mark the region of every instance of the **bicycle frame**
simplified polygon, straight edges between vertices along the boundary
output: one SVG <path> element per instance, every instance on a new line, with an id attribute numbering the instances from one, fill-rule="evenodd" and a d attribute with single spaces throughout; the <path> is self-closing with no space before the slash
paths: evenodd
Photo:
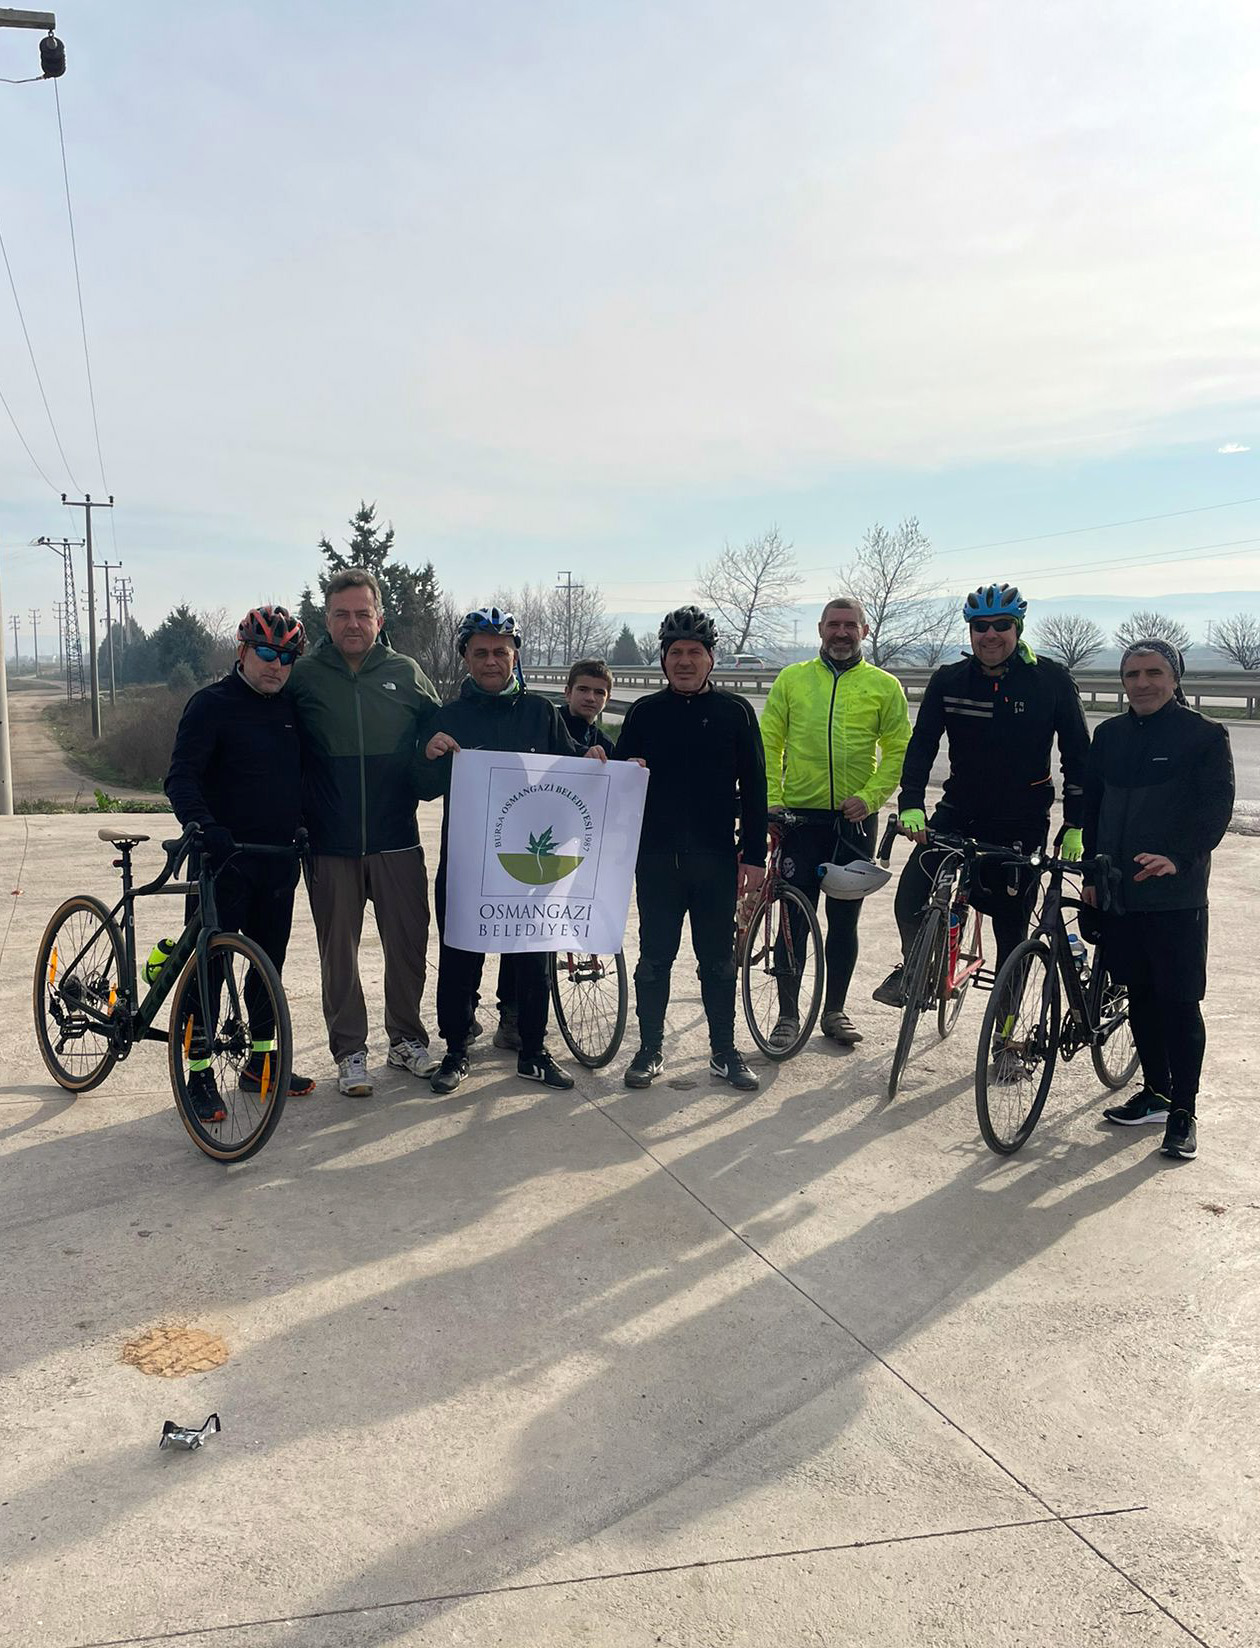
<path id="1" fill-rule="evenodd" d="M 1087 990 L 1072 954 L 1063 910 L 1084 908 L 1083 900 L 1064 896 L 1063 883 L 1069 867 L 1060 860 L 1047 864 L 1048 879 L 1039 920 L 1030 936 L 1045 940 L 1050 946 L 1053 965 L 1061 983 L 1067 1008 L 1060 1025 L 1060 1054 L 1068 1062 L 1083 1048 L 1104 1044 L 1124 1022 L 1123 1014 L 1104 1021 L 1102 1014 L 1104 982 L 1107 976 L 1104 943 L 1100 940 L 1096 947 Z M 1092 862 L 1109 869 L 1106 859 Z"/>

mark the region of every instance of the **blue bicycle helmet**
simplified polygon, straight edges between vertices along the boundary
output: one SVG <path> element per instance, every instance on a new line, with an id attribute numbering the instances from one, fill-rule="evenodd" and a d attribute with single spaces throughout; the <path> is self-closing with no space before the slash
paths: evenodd
<path id="1" fill-rule="evenodd" d="M 982 586 L 967 596 L 963 608 L 963 615 L 968 624 L 978 618 L 1008 618 L 1022 622 L 1027 613 L 1027 604 L 1016 586 L 1003 583 Z"/>
<path id="2" fill-rule="evenodd" d="M 464 655 L 468 642 L 474 635 L 482 633 L 509 636 L 518 652 L 522 643 L 521 631 L 513 615 L 495 607 L 471 611 L 461 620 L 457 634 L 459 655 Z"/>

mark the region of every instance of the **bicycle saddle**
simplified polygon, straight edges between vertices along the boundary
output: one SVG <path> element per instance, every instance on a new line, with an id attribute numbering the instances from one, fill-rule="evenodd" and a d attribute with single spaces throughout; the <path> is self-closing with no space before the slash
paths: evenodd
<path id="1" fill-rule="evenodd" d="M 101 827 L 98 831 L 98 839 L 109 843 L 120 850 L 128 849 L 138 844 L 149 841 L 150 837 L 145 834 L 125 834 Z"/>

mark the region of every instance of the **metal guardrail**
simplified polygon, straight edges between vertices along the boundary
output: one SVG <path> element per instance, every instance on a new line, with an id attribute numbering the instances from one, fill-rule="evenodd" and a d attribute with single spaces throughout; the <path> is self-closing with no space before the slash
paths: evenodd
<path id="1" fill-rule="evenodd" d="M 1202 673 L 1188 671 L 1181 684 L 1188 700 L 1195 708 L 1201 708 L 1204 699 L 1245 703 L 1247 716 L 1254 718 L 1260 711 L 1260 671 Z M 1073 675 L 1083 699 L 1093 708 L 1100 703 L 1123 708 L 1126 701 L 1114 670 L 1080 670 Z M 746 692 L 767 693 L 780 671 L 778 666 L 755 670 L 713 670 L 712 683 Z M 617 666 L 612 668 L 616 685 L 655 688 L 664 684 L 659 668 Z M 928 668 L 893 669 L 910 699 L 920 699 L 933 670 Z M 526 674 L 532 685 L 563 688 L 567 682 L 568 668 L 531 667 Z M 616 713 L 625 713 L 611 698 L 608 707 Z"/>

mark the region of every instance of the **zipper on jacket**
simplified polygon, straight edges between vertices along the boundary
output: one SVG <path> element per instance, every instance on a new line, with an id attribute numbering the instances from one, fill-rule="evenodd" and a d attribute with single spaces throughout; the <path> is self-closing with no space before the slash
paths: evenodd
<path id="1" fill-rule="evenodd" d="M 362 708 L 358 672 L 352 672 L 355 691 L 354 697 L 358 738 L 360 786 L 361 836 L 361 854 L 367 856 L 366 760 L 365 756 Z"/>
<path id="2" fill-rule="evenodd" d="M 830 811 L 835 812 L 834 758 L 833 728 L 835 703 L 840 679 L 840 674 L 833 672 L 833 682 L 829 709 L 827 730 L 829 779 Z"/>

